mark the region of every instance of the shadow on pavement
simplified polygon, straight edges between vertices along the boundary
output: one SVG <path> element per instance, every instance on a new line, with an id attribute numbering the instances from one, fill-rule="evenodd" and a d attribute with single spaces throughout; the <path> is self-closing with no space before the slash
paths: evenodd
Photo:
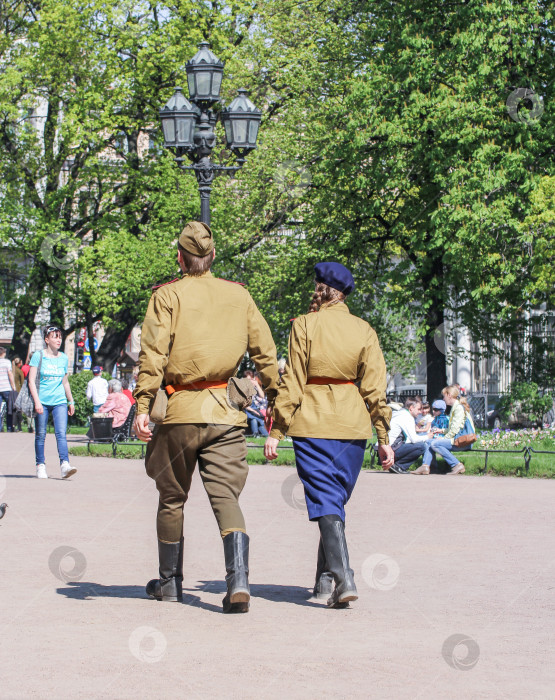
<path id="1" fill-rule="evenodd" d="M 57 593 L 71 599 L 84 600 L 92 600 L 105 597 L 152 600 L 145 594 L 145 585 L 107 585 L 91 582 L 68 582 L 65 587 L 57 589 Z M 311 594 L 310 590 L 303 587 L 278 585 L 251 584 L 251 599 L 261 598 L 274 602 L 281 602 L 312 607 L 321 607 L 323 605 L 309 600 Z M 202 581 L 194 589 L 185 589 L 183 595 L 183 604 L 221 614 L 222 610 L 221 606 L 206 602 L 192 592 L 204 592 L 225 595 L 226 585 L 224 581 Z"/>
<path id="2" fill-rule="evenodd" d="M 19 478 L 28 479 L 30 478 L 35 479 L 37 478 L 35 474 L 31 475 L 26 475 L 6 474 L 1 474 L 2 477 L 7 478 Z"/>
<path id="3" fill-rule="evenodd" d="M 147 599 L 144 585 L 106 585 L 90 582 L 68 582 L 66 588 L 58 588 L 57 593 L 71 599 L 88 600 L 101 597 L 128 598 L 142 598 Z"/>
<path id="4" fill-rule="evenodd" d="M 311 597 L 311 590 L 303 587 L 272 584 L 251 584 L 250 585 L 251 598 L 262 598 L 274 602 L 286 602 L 284 603 L 313 607 L 321 607 L 321 605 L 308 599 Z M 226 585 L 224 581 L 201 581 L 195 589 L 185 589 L 191 591 L 205 591 L 225 595 L 226 591 Z M 184 597 L 189 594 L 184 593 Z"/>

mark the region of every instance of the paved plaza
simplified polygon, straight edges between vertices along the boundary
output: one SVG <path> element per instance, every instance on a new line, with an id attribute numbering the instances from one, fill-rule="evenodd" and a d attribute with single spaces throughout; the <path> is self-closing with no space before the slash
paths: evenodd
<path id="1" fill-rule="evenodd" d="M 10 505 L 0 524 L 2 561 L 0 662 L 2 698 L 397 698 L 553 698 L 555 694 L 555 548 L 554 525 L 555 481 L 469 476 L 406 476 L 362 472 L 347 512 L 348 541 L 360 597 L 349 610 L 332 610 L 308 598 L 314 575 L 318 536 L 317 525 L 308 522 L 295 470 L 277 466 L 252 466 L 242 502 L 251 538 L 251 612 L 246 615 L 223 616 L 220 605 L 225 589 L 222 543 L 200 479 L 196 476 L 185 514 L 184 605 L 159 603 L 145 598 L 144 584 L 158 573 L 155 525 L 157 493 L 140 460 L 72 458 L 78 472 L 69 482 L 60 480 L 53 434 L 47 437 L 48 480 L 35 479 L 33 435 L 1 433 L 0 442 L 0 499 Z"/>

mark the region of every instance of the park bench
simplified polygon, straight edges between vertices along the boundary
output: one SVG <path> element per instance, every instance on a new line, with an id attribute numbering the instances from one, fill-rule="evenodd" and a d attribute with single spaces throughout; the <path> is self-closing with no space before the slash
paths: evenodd
<path id="1" fill-rule="evenodd" d="M 133 404 L 126 419 L 122 425 L 115 428 L 106 422 L 111 419 L 91 418 L 91 426 L 87 435 L 88 439 L 87 448 L 90 454 L 90 444 L 111 444 L 113 457 L 117 455 L 118 446 L 141 446 L 142 450 L 141 454 L 144 456 L 145 443 L 141 442 L 135 437 L 131 435 L 132 427 L 136 411 L 136 404 Z"/>

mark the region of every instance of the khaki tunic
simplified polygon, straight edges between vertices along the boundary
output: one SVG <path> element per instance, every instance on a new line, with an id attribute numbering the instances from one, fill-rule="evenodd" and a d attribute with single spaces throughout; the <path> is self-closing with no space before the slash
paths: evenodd
<path id="1" fill-rule="evenodd" d="M 371 437 L 373 421 L 380 444 L 387 444 L 391 410 L 386 405 L 386 367 L 376 333 L 367 322 L 351 314 L 345 303 L 322 305 L 319 311 L 298 317 L 293 323 L 290 335 L 288 363 L 279 388 L 274 410 L 274 424 L 270 435 L 280 440 L 286 432 L 289 436 L 334 439 L 366 439 Z M 353 381 L 359 385 L 307 384 L 308 380 L 314 377 L 321 377 Z"/>
<path id="2" fill-rule="evenodd" d="M 159 287 L 152 295 L 143 324 L 141 335 L 140 369 L 134 396 L 137 402 L 137 414 L 146 414 L 163 380 L 165 384 L 186 384 L 203 380 L 224 381 L 235 374 L 246 350 L 258 370 L 269 400 L 273 401 L 276 395 L 278 375 L 276 349 L 268 326 L 247 290 L 240 285 L 214 277 L 208 272 L 199 277 L 184 276 L 179 280 Z M 245 412 L 233 410 L 226 402 L 226 389 L 179 390 L 170 396 L 164 424 L 179 423 L 197 423 L 246 426 Z"/>

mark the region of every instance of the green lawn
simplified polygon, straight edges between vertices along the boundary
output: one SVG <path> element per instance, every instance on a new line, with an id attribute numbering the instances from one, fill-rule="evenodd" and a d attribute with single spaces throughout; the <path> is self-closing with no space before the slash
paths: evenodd
<path id="1" fill-rule="evenodd" d="M 67 434 L 74 435 L 85 435 L 88 430 L 88 426 L 77 426 L 69 425 L 67 430 Z M 47 428 L 47 433 L 52 434 L 54 433 L 54 428 L 50 419 Z M 28 432 L 26 423 L 23 427 L 23 432 Z M 33 425 L 34 428 L 34 422 Z"/>
<path id="2" fill-rule="evenodd" d="M 524 454 L 495 454 L 493 445 L 488 457 L 488 474 L 508 476 L 525 476 L 525 467 Z M 529 476 L 539 478 L 555 478 L 555 455 L 532 454 Z M 472 450 L 460 454 L 460 459 L 465 465 L 467 474 L 479 474 L 484 467 L 485 459 L 485 453 L 480 453 Z M 112 450 L 111 445 L 98 445 L 90 444 L 90 454 L 86 445 L 74 446 L 70 447 L 70 454 L 78 456 L 93 456 L 112 457 Z M 249 446 L 247 459 L 249 464 L 254 465 L 267 463 L 263 452 L 264 438 L 249 438 L 246 439 Z M 272 464 L 295 466 L 295 460 L 291 442 L 283 440 L 278 449 L 278 458 Z M 522 449 L 523 444 L 528 444 L 536 450 L 555 451 L 555 442 L 550 438 L 533 440 L 529 443 L 522 443 L 516 446 L 510 443 L 497 446 L 506 449 Z M 141 447 L 142 443 L 138 442 L 134 445 L 118 447 L 117 458 L 141 458 Z M 367 449 L 365 455 L 363 469 L 370 469 L 371 451 Z M 414 466 L 413 470 L 421 463 L 420 459 Z M 376 462 L 373 469 L 380 469 Z M 440 460 L 440 465 L 445 464 Z"/>
<path id="3" fill-rule="evenodd" d="M 89 429 L 88 426 L 84 426 L 70 425 L 68 428 L 68 434 L 75 435 L 85 435 Z M 54 432 L 53 426 L 49 424 L 48 428 L 48 432 Z"/>
<path id="4" fill-rule="evenodd" d="M 90 444 L 90 450 L 86 445 L 70 446 L 69 451 L 70 455 L 77 456 L 109 457 L 113 457 L 112 448 L 112 444 Z M 128 445 L 118 446 L 116 457 L 120 459 L 140 459 L 146 449 L 146 444 L 138 441 L 132 445 Z"/>
<path id="5" fill-rule="evenodd" d="M 526 476 L 524 454 L 497 454 L 493 451 L 488 454 L 488 474 L 507 476 Z M 532 454 L 530 464 L 529 477 L 555 478 L 555 454 L 551 455 Z M 459 458 L 465 465 L 466 473 L 476 474 L 484 468 L 485 458 L 485 453 L 462 453 Z M 555 447 L 551 444 L 550 449 L 555 452 Z M 533 449 L 541 449 L 538 445 Z"/>

